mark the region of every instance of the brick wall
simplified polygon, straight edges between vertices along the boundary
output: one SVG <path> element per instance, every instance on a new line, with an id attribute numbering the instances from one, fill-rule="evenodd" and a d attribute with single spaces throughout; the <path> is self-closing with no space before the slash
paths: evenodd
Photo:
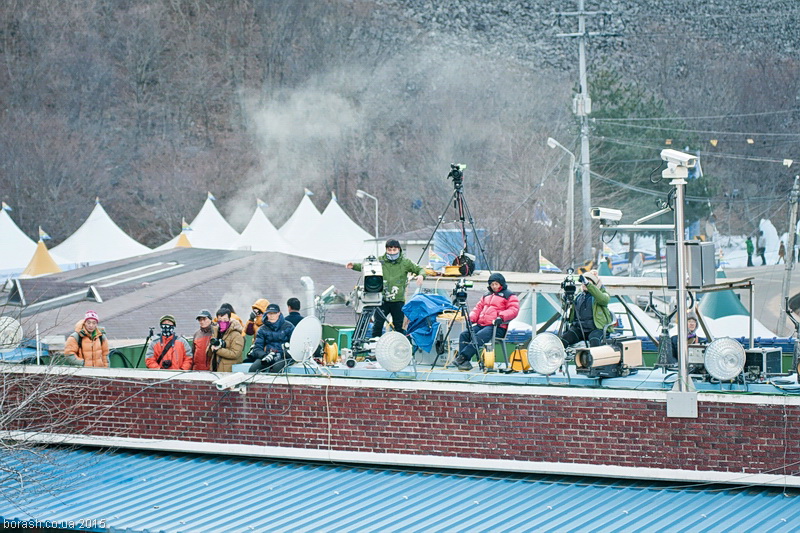
<path id="1" fill-rule="evenodd" d="M 780 475 L 782 465 L 800 462 L 800 407 L 796 402 L 750 403 L 740 395 L 735 402 L 714 400 L 715 395 L 701 395 L 698 419 L 667 418 L 662 392 L 652 392 L 649 398 L 572 396 L 549 388 L 537 394 L 536 388 L 520 387 L 521 392 L 496 393 L 465 383 L 442 385 L 443 390 L 396 387 L 385 381 L 382 386 L 358 387 L 341 380 L 330 386 L 313 384 L 313 378 L 286 383 L 286 378 L 250 384 L 246 396 L 233 391 L 217 392 L 210 380 L 111 379 L 100 386 L 90 377 L 71 377 L 93 385 L 77 407 L 88 415 L 72 425 L 72 431 L 101 436 L 146 438 L 209 443 L 327 449 L 328 441 L 334 450 L 510 460 L 755 473 L 769 471 Z"/>

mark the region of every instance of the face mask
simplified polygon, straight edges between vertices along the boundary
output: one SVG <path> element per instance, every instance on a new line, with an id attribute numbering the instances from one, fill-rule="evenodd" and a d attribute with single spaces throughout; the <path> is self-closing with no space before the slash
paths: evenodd
<path id="1" fill-rule="evenodd" d="M 168 337 L 173 335 L 175 327 L 174 325 L 166 324 L 162 324 L 161 327 L 161 333 L 163 337 Z"/>
<path id="2" fill-rule="evenodd" d="M 222 334 L 223 333 L 227 330 L 231 322 L 227 321 L 221 321 L 217 323 L 219 324 L 219 330 Z"/>
<path id="3" fill-rule="evenodd" d="M 393 261 L 398 259 L 400 255 L 399 251 L 398 253 L 391 254 L 387 253 L 386 255 L 387 259 L 391 260 Z"/>

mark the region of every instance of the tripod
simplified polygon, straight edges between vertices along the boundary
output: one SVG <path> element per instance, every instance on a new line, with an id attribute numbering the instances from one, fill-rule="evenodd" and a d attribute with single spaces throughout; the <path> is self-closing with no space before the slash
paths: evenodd
<path id="1" fill-rule="evenodd" d="M 443 338 L 445 343 L 447 343 L 453 328 L 459 317 L 463 317 L 465 326 L 469 334 L 469 344 L 475 347 L 476 353 L 480 350 L 473 331 L 470 325 L 469 314 L 467 310 L 466 303 L 459 300 L 456 301 L 457 311 L 449 323 L 447 329 Z M 437 353 L 431 366 L 431 369 L 434 369 L 440 356 L 445 351 L 437 344 Z M 480 367 L 483 368 L 483 361 L 479 357 Z"/>
<path id="2" fill-rule="evenodd" d="M 454 189 L 453 194 L 439 217 L 436 225 L 417 262 L 421 263 L 426 250 L 428 250 L 443 220 L 451 201 L 458 214 L 460 224 L 462 243 L 462 249 L 453 264 L 459 266 L 461 275 L 471 275 L 475 269 L 474 254 L 470 258 L 466 225 L 468 219 L 477 246 L 484 263 L 488 265 L 486 255 L 477 233 L 472 216 L 463 193 L 463 172 L 465 165 L 450 164 L 451 170 L 447 177 L 453 180 Z"/>
<path id="3" fill-rule="evenodd" d="M 676 368 L 677 362 L 673 354 L 671 340 L 669 333 L 669 325 L 672 319 L 678 310 L 677 306 L 672 312 L 660 312 L 653 304 L 653 292 L 649 292 L 649 308 L 660 321 L 661 331 L 658 342 L 658 358 L 655 367 L 662 368 L 665 372 L 668 367 Z"/>
<path id="4" fill-rule="evenodd" d="M 364 307 L 360 314 L 354 330 L 351 345 L 354 354 L 360 354 L 370 351 L 364 349 L 364 345 L 369 338 L 368 331 L 370 323 L 376 315 L 380 316 L 386 321 L 387 317 L 380 306 L 369 305 Z"/>
<path id="5" fill-rule="evenodd" d="M 669 334 L 669 325 L 673 317 L 679 311 L 677 306 L 672 312 L 660 312 L 653 304 L 653 292 L 649 292 L 649 308 L 660 321 L 661 331 L 658 343 L 658 358 L 655 367 L 662 368 L 665 372 L 668 367 L 675 368 L 679 363 L 672 351 L 672 345 L 671 338 Z M 691 299 L 691 303 L 687 306 L 691 309 L 694 305 L 694 294 L 688 293 Z"/>

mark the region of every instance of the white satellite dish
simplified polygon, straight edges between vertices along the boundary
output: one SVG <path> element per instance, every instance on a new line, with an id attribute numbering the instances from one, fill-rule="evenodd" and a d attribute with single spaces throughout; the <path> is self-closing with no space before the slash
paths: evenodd
<path id="1" fill-rule="evenodd" d="M 292 333 L 289 344 L 289 353 L 293 360 L 297 362 L 305 362 L 312 358 L 313 355 L 320 343 L 322 336 L 322 325 L 319 319 L 313 316 L 308 316 L 299 322 Z"/>
<path id="2" fill-rule="evenodd" d="M 375 356 L 378 363 L 382 368 L 390 372 L 397 372 L 405 368 L 411 363 L 412 357 L 412 347 L 406 336 L 396 331 L 390 331 L 380 337 L 377 342 L 374 349 Z"/>
<path id="3" fill-rule="evenodd" d="M 14 318 L 6 316 L 2 316 L 0 319 L 0 353 L 4 353 L 16 349 L 22 341 L 23 333 L 20 323 Z"/>

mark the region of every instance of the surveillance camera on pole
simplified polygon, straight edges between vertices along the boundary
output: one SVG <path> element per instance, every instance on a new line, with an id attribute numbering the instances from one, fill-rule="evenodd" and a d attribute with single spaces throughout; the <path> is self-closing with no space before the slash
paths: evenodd
<path id="1" fill-rule="evenodd" d="M 697 156 L 665 148 L 661 153 L 661 159 L 667 163 L 666 167 L 662 172 L 662 177 L 671 180 L 669 184 L 675 187 L 674 218 L 676 250 L 676 266 L 678 317 L 678 343 L 679 375 L 674 388 L 667 396 L 667 417 L 697 418 L 697 394 L 688 372 L 687 313 L 685 306 L 687 295 L 687 282 L 686 278 L 687 264 L 684 243 L 684 209 L 686 180 L 690 168 L 694 168 L 698 161 Z"/>
<path id="2" fill-rule="evenodd" d="M 616 209 L 597 207 L 591 208 L 591 217 L 596 220 L 600 220 L 604 224 L 611 222 L 617 222 L 621 220 L 622 216 L 622 211 Z"/>

